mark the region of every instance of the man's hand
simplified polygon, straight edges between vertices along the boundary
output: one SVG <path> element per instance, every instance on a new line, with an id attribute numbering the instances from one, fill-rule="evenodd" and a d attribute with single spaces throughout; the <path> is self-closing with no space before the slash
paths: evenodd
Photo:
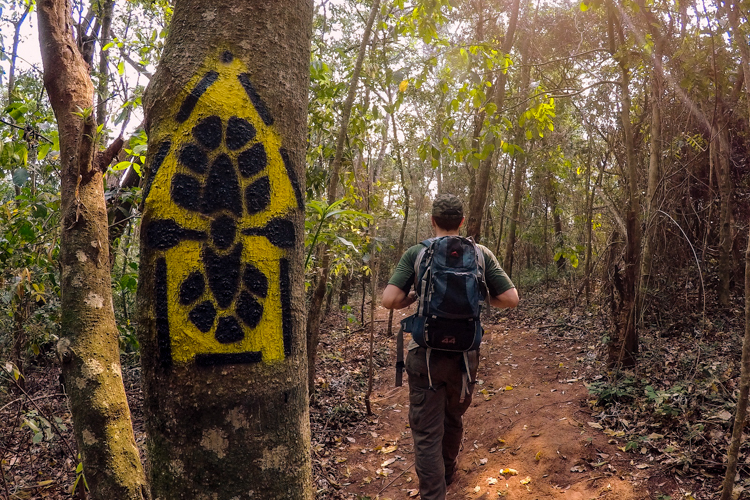
<path id="1" fill-rule="evenodd" d="M 388 284 L 384 291 L 381 302 L 382 306 L 388 309 L 401 309 L 407 307 L 417 300 L 417 296 L 415 291 L 411 291 L 408 295 L 400 288 L 394 285 Z"/>
<path id="2" fill-rule="evenodd" d="M 518 305 L 519 301 L 519 297 L 516 288 L 512 288 L 497 296 L 490 296 L 489 301 L 490 305 L 499 308 L 514 308 Z"/>

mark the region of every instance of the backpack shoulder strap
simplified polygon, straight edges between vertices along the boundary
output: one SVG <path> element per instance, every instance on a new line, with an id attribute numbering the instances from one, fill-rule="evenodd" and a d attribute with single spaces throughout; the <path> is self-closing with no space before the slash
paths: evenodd
<path id="1" fill-rule="evenodd" d="M 426 252 L 432 244 L 435 238 L 430 238 L 419 243 L 423 246 L 418 254 L 415 260 L 414 266 L 415 278 L 415 290 L 418 290 L 419 268 Z"/>
<path id="2" fill-rule="evenodd" d="M 473 245 L 475 249 L 475 252 L 477 256 L 478 264 L 481 269 L 482 278 L 486 269 L 485 262 L 485 258 L 484 253 L 480 245 L 475 242 L 472 237 L 465 238 L 470 241 Z"/>

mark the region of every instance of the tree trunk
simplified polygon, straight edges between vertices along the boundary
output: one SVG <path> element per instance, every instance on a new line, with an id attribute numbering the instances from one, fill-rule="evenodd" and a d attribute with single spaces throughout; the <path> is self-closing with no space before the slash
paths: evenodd
<path id="1" fill-rule="evenodd" d="M 470 199 L 470 206 L 469 215 L 466 226 L 467 236 L 472 237 L 479 242 L 483 214 L 488 194 L 490 173 L 494 164 L 491 153 L 485 160 L 481 161 L 476 178 L 476 185 L 473 195 Z M 503 115 L 507 75 L 500 70 L 495 81 L 494 102 L 496 106 L 496 113 L 490 118 L 493 124 L 499 123 Z M 513 0 L 508 28 L 503 42 L 502 53 L 508 54 L 513 46 L 519 11 L 520 0 Z M 495 142 L 494 137 L 487 139 Z"/>
<path id="2" fill-rule="evenodd" d="M 337 144 L 333 162 L 332 161 L 327 197 L 329 205 L 336 201 L 337 197 L 340 170 L 347 130 L 361 70 L 369 41 L 372 26 L 380 7 L 380 0 L 374 0 L 369 15 L 350 82 L 347 97 L 343 107 L 340 127 L 337 139 Z M 309 305 L 306 326 L 306 334 L 308 369 L 308 383 L 311 397 L 314 393 L 314 385 L 315 363 L 319 339 L 322 305 L 325 295 L 330 269 L 331 261 L 327 245 L 323 245 L 321 251 L 323 258 L 320 266 L 322 271 Z"/>
<path id="3" fill-rule="evenodd" d="M 609 8 L 610 38 L 610 50 L 618 62 L 621 72 L 621 126 L 623 133 L 623 143 L 626 154 L 626 171 L 628 191 L 628 204 L 625 224 L 626 230 L 625 255 L 622 273 L 621 301 L 619 309 L 613 314 L 616 327 L 616 339 L 610 344 L 609 355 L 609 363 L 614 366 L 634 367 L 638 350 L 638 334 L 635 315 L 637 302 L 638 280 L 640 273 L 640 241 L 641 237 L 639 216 L 640 204 L 635 146 L 630 118 L 631 102 L 629 87 L 630 81 L 630 70 L 625 56 L 617 56 L 615 49 L 614 31 L 615 17 L 614 8 L 610 3 Z M 624 38 L 619 22 L 617 27 L 620 44 Z"/>
<path id="4" fill-rule="evenodd" d="M 60 144 L 61 216 L 62 229 L 60 251 L 62 300 L 61 337 L 56 348 L 62 364 L 62 374 L 73 418 L 76 441 L 83 460 L 83 468 L 92 498 L 96 500 L 148 498 L 144 475 L 134 437 L 120 369 L 118 332 L 115 322 L 111 289 L 107 227 L 107 215 L 103 189 L 102 174 L 116 153 L 117 144 L 102 153 L 97 153 L 93 139 L 96 128 L 93 114 L 94 90 L 88 67 L 76 46 L 70 26 L 70 3 L 64 0 L 43 0 L 37 3 L 39 33 L 44 72 L 44 83 L 57 120 Z"/>
<path id="5" fill-rule="evenodd" d="M 97 88 L 97 123 L 106 127 L 108 91 L 108 79 L 109 75 L 108 66 L 108 56 L 106 51 L 102 50 L 111 40 L 111 26 L 115 3 L 115 0 L 103 0 L 99 6 L 100 11 L 98 15 L 101 26 L 99 41 L 100 49 L 98 75 L 99 80 Z"/>
<path id="6" fill-rule="evenodd" d="M 511 212 L 508 230 L 505 255 L 503 262 L 503 268 L 511 278 L 514 262 L 514 249 L 516 238 L 516 234 L 517 220 L 519 215 L 522 198 L 522 184 L 526 168 L 526 159 L 525 155 L 520 161 L 516 161 L 516 165 L 514 173 L 513 190 L 513 194 L 511 206 Z"/>
<path id="7" fill-rule="evenodd" d="M 396 254 L 400 260 L 403 250 L 406 230 L 408 222 L 410 205 L 410 195 L 405 176 L 396 126 L 395 115 L 391 113 L 391 119 L 393 128 L 394 146 L 396 153 L 396 159 L 403 191 L 404 193 L 404 216 L 399 234 L 399 238 L 396 250 Z M 392 308 L 389 312 L 387 333 L 390 337 L 393 333 L 392 326 L 394 311 Z"/>
<path id="8" fill-rule="evenodd" d="M 739 449 L 742 442 L 742 432 L 745 425 L 750 387 L 750 235 L 745 258 L 745 317 L 746 321 L 741 360 L 741 366 L 740 389 L 738 398 L 731 442 L 727 454 L 727 467 L 720 500 L 729 500 L 732 496 L 738 460 Z"/>
<path id="9" fill-rule="evenodd" d="M 661 128 L 661 94 L 662 90 L 661 43 L 657 37 L 654 50 L 654 66 L 651 81 L 651 103 L 650 150 L 646 198 L 645 229 L 644 241 L 640 272 L 639 311 L 642 311 L 649 281 L 652 264 L 654 223 L 657 207 L 656 193 L 659 181 L 660 169 L 660 159 L 662 147 Z"/>
<path id="10" fill-rule="evenodd" d="M 717 132 L 719 145 L 718 152 L 718 162 L 721 172 L 719 176 L 720 204 L 720 246 L 718 270 L 719 274 L 719 282 L 718 299 L 720 306 L 729 307 L 731 277 L 733 268 L 732 263 L 732 231 L 731 226 L 732 204 L 732 184 L 730 154 L 730 145 L 728 136 L 727 127 L 722 125 Z M 720 123 L 725 123 L 725 117 L 722 106 L 720 104 Z"/>
<path id="11" fill-rule="evenodd" d="M 303 236 L 306 122 L 312 16 L 312 1 L 300 0 L 282 2 L 177 0 L 162 59 L 143 99 L 149 143 L 141 236 L 141 262 L 139 288 L 139 337 L 141 342 L 151 490 L 155 499 L 312 499 L 306 354 L 304 333 Z"/>

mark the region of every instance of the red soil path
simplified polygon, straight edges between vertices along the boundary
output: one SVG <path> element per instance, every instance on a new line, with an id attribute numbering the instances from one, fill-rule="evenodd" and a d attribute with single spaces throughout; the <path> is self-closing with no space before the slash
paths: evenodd
<path id="1" fill-rule="evenodd" d="M 590 396 L 579 378 L 583 370 L 582 357 L 586 356 L 587 346 L 577 345 L 574 341 L 548 337 L 502 320 L 497 324 L 485 324 L 486 332 L 481 350 L 482 355 L 473 402 L 465 417 L 465 435 L 457 479 L 448 489 L 448 499 L 532 499 L 555 498 L 574 500 L 604 499 L 629 500 L 652 498 L 654 493 L 648 491 L 648 469 L 637 468 L 632 455 L 620 450 L 626 444 L 587 424 L 591 420 L 586 401 Z M 408 383 L 405 375 L 403 388 L 394 388 L 394 368 L 390 366 L 379 370 L 372 400 L 374 416 L 365 428 L 360 427 L 341 444 L 336 456 L 347 482 L 342 485 L 344 492 L 355 498 L 398 499 L 416 497 L 418 482 L 414 467 L 413 445 L 408 424 Z M 395 353 L 395 339 L 384 340 L 381 336 L 379 342 L 389 342 L 390 351 Z M 500 474 L 501 469 L 515 469 L 518 475 Z M 405 315 L 398 311 L 393 323 Z"/>

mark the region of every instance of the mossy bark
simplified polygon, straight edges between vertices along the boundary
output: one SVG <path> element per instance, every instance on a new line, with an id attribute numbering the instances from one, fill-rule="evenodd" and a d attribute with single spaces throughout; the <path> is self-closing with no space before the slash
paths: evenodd
<path id="1" fill-rule="evenodd" d="M 149 475 L 154 499 L 312 499 L 310 439 L 307 389 L 302 256 L 304 237 L 304 175 L 312 2 L 305 0 L 282 2 L 177 0 L 163 56 L 144 98 L 149 145 L 141 238 L 141 264 L 138 300 L 148 441 Z M 185 151 L 198 152 L 187 158 Z"/>
<path id="2" fill-rule="evenodd" d="M 77 48 L 70 25 L 71 4 L 63 0 L 41 0 L 37 5 L 41 51 L 44 68 L 44 82 L 57 120 L 60 140 L 62 227 L 60 251 L 62 302 L 61 338 L 57 346 L 62 365 L 62 372 L 73 418 L 76 441 L 83 460 L 85 477 L 93 500 L 147 499 L 144 475 L 134 437 L 120 368 L 118 331 L 116 327 L 112 302 L 108 248 L 108 228 L 102 178 L 102 173 L 114 155 L 114 148 L 103 154 L 95 151 L 94 136 L 97 127 L 93 117 L 94 90 L 88 68 Z"/>

